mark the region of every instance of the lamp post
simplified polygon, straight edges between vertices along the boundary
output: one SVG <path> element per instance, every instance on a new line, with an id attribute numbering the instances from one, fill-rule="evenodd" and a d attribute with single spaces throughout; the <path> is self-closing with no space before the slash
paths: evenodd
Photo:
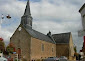
<path id="1" fill-rule="evenodd" d="M 3 14 L 2 14 L 0 22 L 0 28 L 1 30 L 1 25 L 4 18 Z"/>
<path id="2" fill-rule="evenodd" d="M 0 29 L 1 27 L 1 23 L 2 25 L 4 18 L 5 20 L 5 16 L 7 19 L 11 19 L 11 16 L 9 14 L 4 16 L 2 13 L 0 23 Z"/>

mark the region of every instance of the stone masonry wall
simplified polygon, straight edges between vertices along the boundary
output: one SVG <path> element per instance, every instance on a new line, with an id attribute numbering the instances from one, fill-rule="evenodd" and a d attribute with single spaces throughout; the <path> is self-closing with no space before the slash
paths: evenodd
<path id="1" fill-rule="evenodd" d="M 31 59 L 34 60 L 38 59 L 42 59 L 50 57 L 55 57 L 56 55 L 56 45 L 42 40 L 37 39 L 32 37 L 31 40 Z M 42 43 L 44 46 L 44 51 L 42 51 Z"/>
<path id="2" fill-rule="evenodd" d="M 21 50 L 21 57 L 26 59 L 29 60 L 30 60 L 30 43 L 31 37 L 22 26 L 22 30 L 20 31 L 17 29 L 13 35 L 10 40 L 11 43 L 13 43 L 17 51 L 18 48 L 22 49 Z"/>
<path id="3" fill-rule="evenodd" d="M 69 44 L 56 44 L 56 56 L 59 57 L 64 56 L 69 57 Z"/>

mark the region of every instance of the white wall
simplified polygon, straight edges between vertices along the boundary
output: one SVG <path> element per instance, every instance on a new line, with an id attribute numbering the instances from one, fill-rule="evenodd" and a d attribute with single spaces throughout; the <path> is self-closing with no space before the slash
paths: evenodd
<path id="1" fill-rule="evenodd" d="M 81 12 L 82 24 L 84 30 L 85 28 L 85 7 L 81 10 L 80 14 Z"/>

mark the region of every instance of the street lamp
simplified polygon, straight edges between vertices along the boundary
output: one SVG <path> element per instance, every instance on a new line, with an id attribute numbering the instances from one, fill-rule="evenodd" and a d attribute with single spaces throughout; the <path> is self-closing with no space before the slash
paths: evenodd
<path id="1" fill-rule="evenodd" d="M 5 17 L 8 19 L 11 19 L 11 16 L 9 14 L 5 16 L 2 14 L 1 16 L 0 25 L 1 28 L 1 25 Z"/>

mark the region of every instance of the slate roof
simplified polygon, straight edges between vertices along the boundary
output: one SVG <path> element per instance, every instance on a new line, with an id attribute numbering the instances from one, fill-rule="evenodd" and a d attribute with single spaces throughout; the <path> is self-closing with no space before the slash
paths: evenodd
<path id="1" fill-rule="evenodd" d="M 55 45 L 55 42 L 48 36 L 37 31 L 33 29 L 29 28 L 25 28 L 28 33 L 33 37 L 44 41 L 54 43 Z"/>
<path id="2" fill-rule="evenodd" d="M 59 44 L 59 43 L 62 44 L 63 43 L 68 44 L 69 42 L 71 32 L 66 33 L 56 34 L 54 34 L 52 35 L 55 41 L 55 42 Z"/>

